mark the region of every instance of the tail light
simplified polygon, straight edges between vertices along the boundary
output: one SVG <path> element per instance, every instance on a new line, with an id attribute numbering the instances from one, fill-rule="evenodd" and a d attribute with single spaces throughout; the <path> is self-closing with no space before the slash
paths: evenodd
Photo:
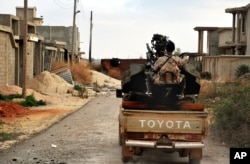
<path id="1" fill-rule="evenodd" d="M 186 140 L 191 140 L 195 141 L 200 140 L 202 139 L 201 135 L 189 134 L 190 135 L 186 135 L 185 139 L 186 137 Z"/>

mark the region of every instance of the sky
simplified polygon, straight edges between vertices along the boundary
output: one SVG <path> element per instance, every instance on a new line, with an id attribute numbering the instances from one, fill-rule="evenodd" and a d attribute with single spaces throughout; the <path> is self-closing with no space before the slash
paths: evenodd
<path id="1" fill-rule="evenodd" d="M 146 43 L 150 43 L 152 38 L 153 34 L 161 34 L 169 37 L 175 44 L 176 48 L 179 48 L 183 52 L 197 52 L 198 48 L 198 32 L 194 31 L 194 27 L 232 27 L 232 14 L 224 12 L 226 8 L 242 7 L 250 3 L 248 0 L 77 0 L 77 10 L 81 10 L 76 15 L 76 24 L 80 32 L 80 50 L 85 52 L 84 58 L 88 58 L 89 54 L 90 32 L 90 14 L 92 10 L 93 16 L 92 43 L 92 58 L 96 59 L 111 58 L 146 58 Z M 37 17 L 43 16 L 44 20 L 43 25 L 60 26 L 73 26 L 73 18 L 74 0 L 28 0 L 28 7 L 37 7 Z M 24 6 L 24 0 L 1 0 L 0 5 L 0 14 L 10 14 L 15 15 L 16 6 L 20 7 Z"/>

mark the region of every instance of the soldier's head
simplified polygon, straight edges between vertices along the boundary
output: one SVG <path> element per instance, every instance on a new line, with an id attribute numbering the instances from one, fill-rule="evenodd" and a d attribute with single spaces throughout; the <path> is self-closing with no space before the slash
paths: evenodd
<path id="1" fill-rule="evenodd" d="M 175 49 L 175 45 L 174 42 L 173 42 L 170 40 L 168 40 L 166 47 L 167 52 L 168 52 L 172 53 Z"/>

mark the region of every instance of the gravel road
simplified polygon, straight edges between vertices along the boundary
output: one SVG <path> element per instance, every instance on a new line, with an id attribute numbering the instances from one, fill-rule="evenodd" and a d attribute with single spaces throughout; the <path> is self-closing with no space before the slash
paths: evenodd
<path id="1" fill-rule="evenodd" d="M 104 94 L 92 100 L 76 112 L 68 116 L 64 119 L 45 131 L 27 140 L 20 143 L 5 151 L 0 153 L 0 164 L 34 164 L 38 163 L 45 164 L 101 164 L 121 164 L 121 158 L 120 147 L 118 143 L 118 113 L 121 99 L 116 98 L 114 94 L 104 96 Z M 229 149 L 220 143 L 215 141 L 208 137 L 205 149 L 204 147 L 202 164 L 210 164 L 212 163 L 229 164 Z M 187 164 L 189 159 L 185 158 L 179 158 L 177 153 L 169 154 L 157 151 L 158 150 L 146 150 L 142 156 L 135 157 L 132 163 L 146 163 L 150 164 L 154 163 Z"/>

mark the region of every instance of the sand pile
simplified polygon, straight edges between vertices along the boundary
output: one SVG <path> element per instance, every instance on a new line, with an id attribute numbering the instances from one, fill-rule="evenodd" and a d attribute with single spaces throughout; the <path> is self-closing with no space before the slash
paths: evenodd
<path id="1" fill-rule="evenodd" d="M 37 91 L 43 93 L 67 93 L 68 91 L 69 90 L 73 88 L 74 87 L 59 76 L 53 73 L 47 72 L 49 71 L 44 71 L 39 75 L 32 79 L 27 80 L 27 85 L 26 87 Z"/>
<path id="2" fill-rule="evenodd" d="M 4 86 L 0 86 L 0 93 L 3 95 L 10 95 L 17 94 L 21 95 L 22 93 L 22 88 L 18 86 L 14 85 L 6 85 Z M 36 99 L 37 100 L 45 100 L 45 98 L 46 96 L 40 93 L 35 91 L 32 89 L 26 89 L 26 95 L 33 95 Z"/>
<path id="3" fill-rule="evenodd" d="M 95 71 L 92 70 L 91 72 L 92 74 L 92 82 L 95 83 L 96 83 L 100 86 L 105 86 L 118 89 L 121 88 L 121 81 L 110 77 L 102 73 Z"/>

